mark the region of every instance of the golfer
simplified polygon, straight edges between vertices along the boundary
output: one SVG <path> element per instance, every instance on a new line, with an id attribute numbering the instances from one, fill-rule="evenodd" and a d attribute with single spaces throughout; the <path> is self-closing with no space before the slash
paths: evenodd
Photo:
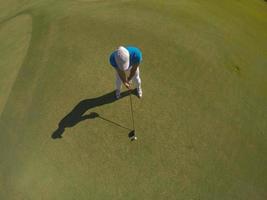
<path id="1" fill-rule="evenodd" d="M 122 83 L 124 84 L 126 88 L 131 89 L 131 83 L 133 79 L 137 89 L 137 94 L 140 99 L 142 95 L 141 81 L 139 73 L 139 66 L 142 60 L 142 53 L 138 48 L 131 46 L 126 46 L 128 47 L 119 46 L 118 49 L 113 52 L 110 56 L 110 63 L 116 71 L 116 86 L 115 95 L 118 100 L 120 98 L 120 94 Z"/>

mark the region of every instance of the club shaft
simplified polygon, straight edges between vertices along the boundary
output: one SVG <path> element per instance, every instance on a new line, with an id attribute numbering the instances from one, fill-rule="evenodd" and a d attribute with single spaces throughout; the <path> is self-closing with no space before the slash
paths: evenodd
<path id="1" fill-rule="evenodd" d="M 131 110 L 132 122 L 133 126 L 133 130 L 135 130 L 134 119 L 133 111 L 132 104 L 132 90 L 130 90 L 130 100 Z"/>

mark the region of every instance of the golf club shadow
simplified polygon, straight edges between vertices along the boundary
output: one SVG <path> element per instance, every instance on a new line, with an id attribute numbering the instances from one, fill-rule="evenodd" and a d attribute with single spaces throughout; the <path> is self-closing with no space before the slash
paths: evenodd
<path id="1" fill-rule="evenodd" d="M 116 93 L 113 91 L 111 92 L 106 94 L 99 97 L 94 98 L 90 99 L 86 99 L 79 102 L 71 111 L 71 112 L 66 115 L 58 124 L 58 128 L 52 133 L 51 138 L 53 139 L 62 138 L 62 136 L 65 130 L 65 128 L 69 128 L 74 126 L 83 121 L 89 119 L 94 119 L 97 117 L 121 127 L 130 130 L 129 128 L 121 126 L 121 125 L 117 123 L 100 116 L 98 113 L 92 112 L 91 113 L 86 115 L 85 113 L 89 110 L 96 107 L 101 106 L 115 102 L 117 100 L 114 95 Z M 123 98 L 129 95 L 130 95 L 130 91 L 126 91 L 121 93 L 121 98 Z M 132 94 L 136 95 L 136 91 L 133 91 Z"/>

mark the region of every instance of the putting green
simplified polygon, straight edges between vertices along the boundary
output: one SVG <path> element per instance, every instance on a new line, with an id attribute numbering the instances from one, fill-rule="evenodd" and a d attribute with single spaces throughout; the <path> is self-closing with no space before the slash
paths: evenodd
<path id="1" fill-rule="evenodd" d="M 267 175 L 267 136 L 267 78 L 267 4 L 262 0 L 225 1 L 171 0 L 90 0 L 71 0 L 49 1 L 43 0 L 13 1 L 7 2 L 0 0 L 0 114 L 0 199 L 172 199 L 261 200 L 266 199 Z M 108 61 L 109 54 L 119 45 L 136 45 L 142 50 L 144 59 L 140 68 L 143 87 L 143 100 L 133 97 L 133 105 L 138 141 L 130 142 L 127 136 L 129 131 L 112 123 L 131 128 L 130 102 L 128 96 L 116 101 L 111 97 L 114 86 L 114 72 Z M 52 134 L 62 125 L 66 126 L 61 139 L 51 139 Z M 101 117 L 91 118 L 90 112 L 97 112 Z M 82 121 L 81 114 L 87 115 L 88 119 Z"/>

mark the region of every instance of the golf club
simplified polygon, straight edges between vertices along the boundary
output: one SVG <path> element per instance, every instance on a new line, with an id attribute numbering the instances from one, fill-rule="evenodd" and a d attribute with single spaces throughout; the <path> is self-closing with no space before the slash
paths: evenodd
<path id="1" fill-rule="evenodd" d="M 130 98 L 131 112 L 132 119 L 133 129 L 128 135 L 128 137 L 129 137 L 131 141 L 137 140 L 137 137 L 135 131 L 134 118 L 132 104 L 132 89 L 130 89 Z"/>

